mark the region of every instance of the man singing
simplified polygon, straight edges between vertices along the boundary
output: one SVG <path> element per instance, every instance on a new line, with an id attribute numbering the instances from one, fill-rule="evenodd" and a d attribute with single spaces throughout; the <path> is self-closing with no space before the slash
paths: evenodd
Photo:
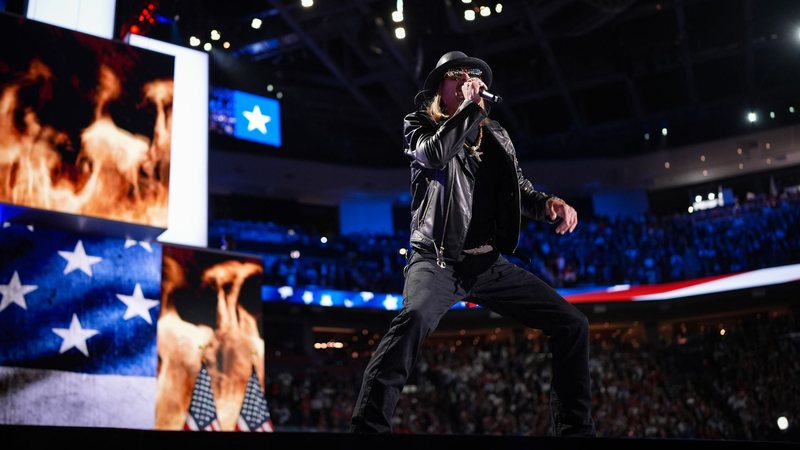
<path id="1" fill-rule="evenodd" d="M 560 198 L 536 191 L 520 170 L 513 145 L 507 132 L 499 123 L 488 118 L 488 106 L 480 94 L 492 84 L 492 71 L 486 62 L 457 51 L 452 51 L 443 55 L 425 80 L 423 91 L 427 99 L 423 108 L 407 115 L 404 122 L 405 152 L 410 161 L 412 203 L 411 250 L 406 268 L 403 306 L 379 344 L 366 369 L 352 419 L 352 431 L 357 432 L 390 432 L 392 416 L 402 389 L 412 370 L 423 340 L 433 332 L 443 315 L 458 301 L 468 299 L 502 315 L 513 318 L 526 326 L 543 330 L 549 338 L 552 351 L 553 380 L 550 406 L 552 434 L 562 436 L 594 436 L 588 366 L 589 338 L 587 317 L 538 277 L 508 261 L 502 254 L 515 254 L 520 231 L 521 215 L 555 224 L 555 233 L 571 233 L 577 225 L 577 212 Z"/>

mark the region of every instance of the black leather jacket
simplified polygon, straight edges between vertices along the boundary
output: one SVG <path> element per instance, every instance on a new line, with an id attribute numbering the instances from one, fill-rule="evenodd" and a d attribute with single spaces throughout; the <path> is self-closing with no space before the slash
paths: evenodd
<path id="1" fill-rule="evenodd" d="M 406 115 L 404 122 L 405 154 L 411 159 L 411 204 L 412 216 L 410 241 L 413 248 L 435 252 L 439 266 L 444 268 L 447 263 L 463 259 L 462 252 L 472 213 L 472 203 L 475 178 L 466 160 L 468 155 L 464 145 L 465 139 L 487 116 L 487 112 L 476 103 L 466 99 L 455 113 L 443 123 L 437 123 L 422 110 Z M 496 223 L 494 246 L 502 253 L 511 254 L 516 253 L 522 214 L 535 220 L 545 220 L 545 203 L 550 196 L 534 189 L 532 183 L 522 175 L 513 145 L 506 131 L 495 121 L 489 121 L 484 127 L 484 139 L 493 138 L 505 150 L 507 173 L 503 178 L 509 181 L 504 189 L 508 192 L 506 204 L 499 207 L 500 213 Z"/>

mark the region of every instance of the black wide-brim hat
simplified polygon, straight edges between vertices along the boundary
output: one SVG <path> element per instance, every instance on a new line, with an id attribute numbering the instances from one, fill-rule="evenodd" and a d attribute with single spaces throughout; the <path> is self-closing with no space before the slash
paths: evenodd
<path id="1" fill-rule="evenodd" d="M 423 91 L 428 95 L 434 94 L 447 71 L 454 68 L 476 68 L 481 69 L 482 73 L 481 78 L 488 88 L 491 88 L 492 78 L 492 70 L 486 62 L 478 58 L 468 56 L 464 53 L 459 51 L 451 51 L 444 54 L 438 61 L 435 68 L 429 73 L 425 80 L 423 87 Z"/>

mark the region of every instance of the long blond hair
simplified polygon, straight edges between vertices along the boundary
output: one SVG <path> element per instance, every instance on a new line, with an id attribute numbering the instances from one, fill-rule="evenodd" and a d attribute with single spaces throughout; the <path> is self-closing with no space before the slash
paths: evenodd
<path id="1" fill-rule="evenodd" d="M 446 113 L 442 103 L 441 91 L 437 91 L 436 95 L 425 105 L 425 112 L 437 123 L 450 117 Z"/>

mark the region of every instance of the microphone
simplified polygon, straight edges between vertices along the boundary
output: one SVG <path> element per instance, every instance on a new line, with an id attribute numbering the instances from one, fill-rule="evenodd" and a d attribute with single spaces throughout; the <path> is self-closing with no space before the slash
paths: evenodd
<path id="1" fill-rule="evenodd" d="M 492 93 L 487 90 L 483 89 L 481 89 L 479 93 L 480 97 L 491 102 L 500 104 L 503 100 L 503 98 L 498 95 Z"/>

